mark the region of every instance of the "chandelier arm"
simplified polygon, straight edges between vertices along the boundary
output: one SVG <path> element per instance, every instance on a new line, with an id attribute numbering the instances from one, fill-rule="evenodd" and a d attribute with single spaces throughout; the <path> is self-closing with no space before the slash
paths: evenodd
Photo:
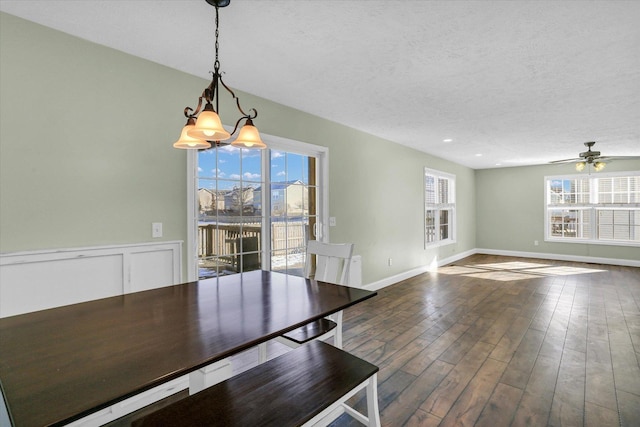
<path id="1" fill-rule="evenodd" d="M 248 116 L 241 116 L 237 121 L 232 132 L 229 133 L 232 135 L 234 135 L 238 128 L 240 123 L 243 119 L 246 119 L 250 117 Z"/>
<path id="2" fill-rule="evenodd" d="M 213 77 L 211 83 L 204 89 L 202 94 L 200 98 L 204 98 L 209 103 L 213 102 L 216 97 L 217 80 L 216 76 L 213 72 Z"/>
<path id="3" fill-rule="evenodd" d="M 189 118 L 193 118 L 197 116 L 200 113 L 202 105 L 202 97 L 199 97 L 198 104 L 195 110 L 195 112 L 193 108 L 189 107 L 185 107 L 184 112 L 185 117 Z"/>
<path id="4" fill-rule="evenodd" d="M 257 112 L 258 111 L 253 108 L 249 109 L 250 114 L 247 114 L 242 108 L 240 104 L 239 98 L 236 96 L 232 89 L 227 86 L 224 82 L 221 75 L 220 74 L 219 79 L 219 80 L 222 85 L 231 95 L 236 101 L 236 104 L 238 109 L 243 115 L 244 116 L 240 119 L 246 118 L 253 119 L 257 117 Z"/>
<path id="5" fill-rule="evenodd" d="M 247 115 L 246 118 L 251 119 L 252 119 L 256 118 L 258 114 L 256 109 L 252 108 L 248 111 L 251 113 Z"/>
<path id="6" fill-rule="evenodd" d="M 210 87 L 211 91 L 210 95 L 211 97 L 210 102 L 215 101 L 215 111 L 219 114 L 219 97 L 220 99 L 219 86 L 220 74 L 218 69 L 219 65 L 216 64 L 215 70 L 213 74 L 213 79 Z"/>

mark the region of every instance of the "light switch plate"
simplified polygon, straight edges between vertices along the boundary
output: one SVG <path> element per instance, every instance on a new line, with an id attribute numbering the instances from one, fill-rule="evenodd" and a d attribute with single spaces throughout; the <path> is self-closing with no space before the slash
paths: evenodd
<path id="1" fill-rule="evenodd" d="M 163 234 L 162 223 L 152 223 L 152 237 L 154 238 L 158 238 L 163 236 Z"/>

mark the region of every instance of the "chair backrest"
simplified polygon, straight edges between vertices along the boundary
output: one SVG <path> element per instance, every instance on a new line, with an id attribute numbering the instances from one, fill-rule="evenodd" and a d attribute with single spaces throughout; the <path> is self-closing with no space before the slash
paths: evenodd
<path id="1" fill-rule="evenodd" d="M 336 244 L 319 242 L 314 240 L 309 240 L 307 246 L 307 254 L 305 262 L 304 276 L 307 278 L 312 278 L 316 280 L 343 285 L 348 285 L 349 277 L 349 271 L 354 245 L 350 243 Z M 313 271 L 313 260 L 315 256 L 315 271 Z"/>

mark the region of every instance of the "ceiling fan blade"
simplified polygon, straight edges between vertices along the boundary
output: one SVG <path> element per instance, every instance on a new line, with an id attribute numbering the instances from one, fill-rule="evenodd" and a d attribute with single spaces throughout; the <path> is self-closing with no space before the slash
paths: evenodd
<path id="1" fill-rule="evenodd" d="M 567 163 L 583 161 L 585 160 L 581 158 L 574 158 L 572 159 L 567 159 L 561 160 L 551 161 L 548 163 L 554 164 L 563 163 Z"/>
<path id="2" fill-rule="evenodd" d="M 640 159 L 640 156 L 602 156 L 595 159 L 598 161 L 621 160 L 635 160 Z"/>
<path id="3" fill-rule="evenodd" d="M 601 156 L 599 151 L 592 151 L 591 149 L 595 144 L 595 142 L 585 142 L 584 144 L 588 149 L 587 151 L 579 153 L 579 158 L 558 160 L 548 162 L 551 164 L 576 163 L 583 162 L 591 164 L 595 164 L 599 162 L 604 163 L 614 160 L 633 160 L 640 159 L 640 156 Z"/>

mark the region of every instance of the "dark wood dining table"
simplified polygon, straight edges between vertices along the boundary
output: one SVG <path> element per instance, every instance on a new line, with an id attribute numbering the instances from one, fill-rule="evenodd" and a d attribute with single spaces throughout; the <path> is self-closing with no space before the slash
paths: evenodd
<path id="1" fill-rule="evenodd" d="M 192 282 L 92 301 L 0 319 L 0 385 L 13 425 L 21 426 L 63 425 L 166 382 L 255 346 L 312 321 L 344 309 L 374 296 L 375 292 L 321 282 L 275 272 L 257 271 Z"/>

